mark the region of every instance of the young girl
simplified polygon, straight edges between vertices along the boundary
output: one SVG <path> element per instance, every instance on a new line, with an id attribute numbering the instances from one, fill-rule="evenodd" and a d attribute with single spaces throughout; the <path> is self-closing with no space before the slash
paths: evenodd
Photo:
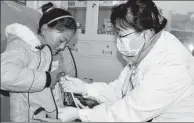
<path id="1" fill-rule="evenodd" d="M 7 46 L 5 51 L 1 55 L 1 89 L 10 91 L 10 102 L 11 122 L 17 122 L 46 121 L 50 119 L 57 119 L 57 111 L 56 102 L 58 106 L 62 102 L 57 102 L 62 96 L 55 97 L 56 101 L 55 102 L 51 88 L 60 89 L 56 85 L 59 80 L 59 75 L 63 72 L 68 75 L 75 76 L 75 68 L 59 68 L 59 64 L 68 64 L 64 57 L 67 54 L 66 45 L 73 37 L 76 31 L 76 23 L 74 19 L 71 14 L 67 11 L 63 9 L 59 8 L 55 8 L 51 2 L 42 6 L 43 14 L 39 22 L 39 27 L 38 31 L 25 25 L 17 23 L 12 24 L 7 26 L 5 31 L 7 39 Z M 54 95 L 56 96 L 56 92 Z"/>

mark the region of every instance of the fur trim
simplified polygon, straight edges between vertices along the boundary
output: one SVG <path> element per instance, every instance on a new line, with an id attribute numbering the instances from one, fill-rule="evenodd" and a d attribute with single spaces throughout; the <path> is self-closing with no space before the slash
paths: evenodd
<path id="1" fill-rule="evenodd" d="M 192 19 L 190 20 L 194 20 L 194 13 L 193 13 L 190 18 Z"/>
<path id="2" fill-rule="evenodd" d="M 29 47 L 30 45 L 31 50 L 36 51 L 40 50 L 35 47 L 40 46 L 41 46 L 41 42 L 40 41 L 33 31 L 29 30 L 31 29 L 26 26 L 18 23 L 12 23 L 14 24 L 9 24 L 11 25 L 6 26 L 5 31 L 5 35 L 6 37 L 10 34 L 17 36 L 23 40 Z"/>

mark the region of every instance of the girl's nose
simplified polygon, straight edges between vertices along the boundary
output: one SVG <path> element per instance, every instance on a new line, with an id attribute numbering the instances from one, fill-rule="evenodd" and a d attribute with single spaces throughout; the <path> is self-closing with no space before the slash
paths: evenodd
<path id="1" fill-rule="evenodd" d="M 67 42 L 62 43 L 59 47 L 61 49 L 59 50 L 64 50 L 66 46 Z"/>

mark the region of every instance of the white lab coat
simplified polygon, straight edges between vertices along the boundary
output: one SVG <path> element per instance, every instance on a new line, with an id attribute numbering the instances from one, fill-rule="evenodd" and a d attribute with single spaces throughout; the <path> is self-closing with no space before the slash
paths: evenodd
<path id="1" fill-rule="evenodd" d="M 172 121 L 176 122 L 185 121 L 194 121 L 194 58 L 189 52 L 181 43 L 178 39 L 171 34 L 163 30 L 162 33 L 158 40 L 147 56 L 142 60 L 138 67 L 134 78 L 130 84 L 129 77 L 131 72 L 128 66 L 126 66 L 120 75 L 118 79 L 113 82 L 110 82 L 109 84 L 101 82 L 99 83 L 87 84 L 87 93 L 86 97 L 94 98 L 95 99 L 102 103 L 92 109 L 81 109 L 79 112 L 79 116 L 83 122 L 89 122 L 138 122 L 147 121 L 153 118 L 153 122 L 159 122 Z"/>

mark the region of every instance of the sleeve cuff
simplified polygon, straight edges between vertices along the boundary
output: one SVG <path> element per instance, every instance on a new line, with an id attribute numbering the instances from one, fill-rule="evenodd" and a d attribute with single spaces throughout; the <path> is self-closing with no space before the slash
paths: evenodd
<path id="1" fill-rule="evenodd" d="M 90 111 L 93 109 L 80 109 L 78 112 L 79 118 L 80 118 L 82 122 L 89 122 L 90 121 L 89 118 Z"/>
<path id="2" fill-rule="evenodd" d="M 45 88 L 48 87 L 50 87 L 51 83 L 51 77 L 50 73 L 46 71 L 45 74 L 46 72 L 46 83 Z"/>
<path id="3" fill-rule="evenodd" d="M 85 98 L 91 98 L 96 99 L 96 98 L 98 95 L 98 93 L 94 87 L 93 89 L 93 84 L 86 84 L 86 93 L 85 93 L 81 95 Z"/>

